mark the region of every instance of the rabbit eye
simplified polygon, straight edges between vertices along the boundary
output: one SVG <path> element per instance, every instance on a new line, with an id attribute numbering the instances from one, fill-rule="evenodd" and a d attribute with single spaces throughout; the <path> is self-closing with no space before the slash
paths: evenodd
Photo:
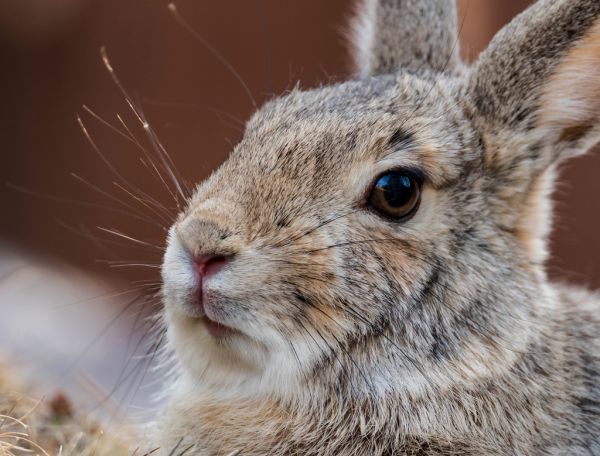
<path id="1" fill-rule="evenodd" d="M 420 200 L 420 182 L 412 173 L 402 170 L 398 170 L 388 172 L 378 177 L 368 197 L 368 205 L 377 212 L 390 218 L 397 220 L 404 219 L 412 215 L 418 207 Z"/>

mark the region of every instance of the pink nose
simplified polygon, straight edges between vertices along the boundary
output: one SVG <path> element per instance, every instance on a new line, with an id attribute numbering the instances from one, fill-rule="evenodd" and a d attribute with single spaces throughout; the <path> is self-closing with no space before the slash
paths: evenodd
<path id="1" fill-rule="evenodd" d="M 210 256 L 206 255 L 204 256 L 200 256 L 195 258 L 196 271 L 201 284 L 208 278 L 212 277 L 216 274 L 224 267 L 227 262 L 226 258 L 222 256 Z"/>

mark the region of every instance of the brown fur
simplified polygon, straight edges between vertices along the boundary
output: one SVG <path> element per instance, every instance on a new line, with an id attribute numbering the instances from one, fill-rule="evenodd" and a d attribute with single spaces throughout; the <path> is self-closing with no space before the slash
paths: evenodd
<path id="1" fill-rule="evenodd" d="M 449 0 L 368 0 L 360 11 L 358 79 L 310 91 L 296 90 L 263 106 L 248 122 L 244 136 L 227 162 L 199 187 L 171 231 L 163 268 L 165 317 L 174 368 L 170 403 L 158 424 L 158 439 L 164 448 L 183 447 L 188 455 L 225 455 L 237 451 L 245 455 L 600 455 L 600 300 L 594 294 L 549 283 L 544 269 L 556 164 L 586 150 L 600 139 L 600 60 L 599 51 L 600 3 L 596 0 L 540 0 L 503 30 L 470 69 L 458 60 L 455 7 Z M 400 222 L 381 216 L 368 205 L 368 193 L 378 175 L 397 168 L 412 170 L 423 177 L 422 198 L 413 217 Z M 202 319 L 190 311 L 200 292 L 192 261 L 194 254 L 227 256 L 227 264 L 203 289 L 211 318 L 239 331 L 221 340 L 209 335 Z M 586 84 L 572 86 L 574 74 Z"/>

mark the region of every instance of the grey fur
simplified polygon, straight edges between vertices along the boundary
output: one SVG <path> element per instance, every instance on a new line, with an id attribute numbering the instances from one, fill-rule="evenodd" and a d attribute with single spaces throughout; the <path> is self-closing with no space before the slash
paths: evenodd
<path id="1" fill-rule="evenodd" d="M 419 71 L 427 69 L 439 71 L 456 72 L 462 68 L 459 53 L 460 49 L 457 30 L 457 15 L 455 2 L 447 0 L 368 0 L 361 3 L 361 10 L 354 21 L 352 35 L 356 49 L 355 57 L 359 75 L 363 77 L 394 72 L 401 68 Z M 435 23 L 437 27 L 430 27 Z"/>
<path id="2" fill-rule="evenodd" d="M 378 75 L 308 91 L 296 90 L 267 104 L 249 120 L 244 137 L 227 162 L 199 187 L 172 230 L 163 269 L 165 314 L 176 365 L 171 401 L 159 424 L 159 439 L 166 451 L 178 443 L 190 455 L 267 455 L 600 455 L 600 299 L 590 292 L 549 283 L 544 268 L 555 167 L 563 159 L 584 151 L 600 139 L 600 2 L 589 0 L 541 0 L 500 33 L 473 68 L 464 68 L 454 53 L 455 12 L 450 2 L 380 1 L 383 14 L 362 18 L 375 21 L 373 42 L 362 75 Z M 365 193 L 380 172 L 400 167 L 416 169 L 424 176 L 423 197 L 417 214 L 401 224 L 387 220 L 365 207 Z M 190 279 L 191 255 L 232 255 L 217 285 L 207 288 L 213 318 L 243 333 L 219 343 L 207 336 L 203 323 L 185 310 L 199 289 Z M 582 83 L 567 90 L 573 74 L 583 74 Z M 428 39 L 414 41 L 415 28 Z"/>
<path id="3" fill-rule="evenodd" d="M 471 94 L 486 127 L 499 126 L 520 130 L 527 127 L 533 113 L 538 106 L 541 87 L 563 56 L 594 23 L 597 19 L 600 11 L 600 2 L 595 0 L 579 1 L 570 1 L 542 0 L 537 2 L 501 30 L 487 49 L 480 57 L 470 73 L 469 83 Z"/>

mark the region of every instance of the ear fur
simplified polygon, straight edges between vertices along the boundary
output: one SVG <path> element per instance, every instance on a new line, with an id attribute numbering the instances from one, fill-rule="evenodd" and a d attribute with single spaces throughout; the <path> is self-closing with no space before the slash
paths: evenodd
<path id="1" fill-rule="evenodd" d="M 402 68 L 418 71 L 427 69 L 442 72 L 456 73 L 462 68 L 459 52 L 457 25 L 457 16 L 455 0 L 361 0 L 358 13 L 352 25 L 351 39 L 354 45 L 354 56 L 358 76 L 362 78 L 375 75 L 389 73 Z"/>
<path id="2" fill-rule="evenodd" d="M 584 152 L 600 140 L 600 0 L 540 0 L 501 30 L 470 71 L 467 81 L 467 101 L 473 122 L 480 132 L 484 146 L 484 168 L 487 174 L 489 199 L 499 226 L 514 233 L 524 241 L 535 261 L 543 261 L 546 256 L 545 248 L 550 216 L 550 199 L 555 165 L 561 160 Z"/>
<path id="3" fill-rule="evenodd" d="M 584 151 L 598 139 L 600 115 L 600 2 L 596 0 L 540 0 L 501 30 L 471 70 L 468 82 L 468 94 L 474 106 L 476 120 L 483 131 L 492 135 L 509 131 L 514 135 L 523 135 L 528 145 L 546 149 L 545 156 L 540 156 L 542 167 L 550 165 L 557 159 Z"/>

